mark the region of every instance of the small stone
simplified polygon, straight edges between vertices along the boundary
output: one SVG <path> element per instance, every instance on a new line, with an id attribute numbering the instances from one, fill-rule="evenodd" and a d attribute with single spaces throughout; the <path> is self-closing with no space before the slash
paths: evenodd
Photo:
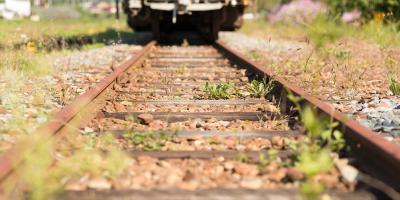
<path id="1" fill-rule="evenodd" d="M 392 108 L 390 104 L 386 102 L 381 102 L 379 103 L 375 106 L 380 107 L 388 109 L 391 109 Z"/>
<path id="2" fill-rule="evenodd" d="M 93 133 L 94 131 L 94 129 L 89 127 L 85 127 L 83 131 L 85 133 Z"/>
<path id="3" fill-rule="evenodd" d="M 242 163 L 238 163 L 234 168 L 234 171 L 238 174 L 244 176 L 254 176 L 258 174 L 259 172 L 258 167 L 254 165 L 250 165 Z"/>
<path id="4" fill-rule="evenodd" d="M 76 93 L 81 94 L 85 92 L 85 90 L 81 88 L 77 88 L 76 91 Z"/>
<path id="5" fill-rule="evenodd" d="M 235 140 L 231 138 L 226 138 L 228 139 L 223 140 L 223 142 L 228 148 L 233 149 L 234 149 L 236 145 L 236 141 Z"/>
<path id="6" fill-rule="evenodd" d="M 154 121 L 154 116 L 150 114 L 146 113 L 144 113 L 139 115 L 138 116 L 139 121 L 140 119 L 140 123 L 148 125 L 152 122 Z"/>
<path id="7" fill-rule="evenodd" d="M 240 77 L 240 81 L 243 82 L 248 82 L 248 77 Z"/>
<path id="8" fill-rule="evenodd" d="M 213 117 L 206 120 L 207 123 L 212 123 L 217 122 L 217 119 Z"/>
<path id="9" fill-rule="evenodd" d="M 239 145 L 236 145 L 236 150 L 239 151 L 244 151 L 246 148 L 247 147 L 241 144 L 237 144 Z"/>
<path id="10" fill-rule="evenodd" d="M 241 180 L 240 185 L 241 187 L 249 189 L 257 189 L 261 188 L 262 184 L 262 180 L 258 178 L 246 177 L 245 177 Z"/>
<path id="11" fill-rule="evenodd" d="M 68 191 L 83 191 L 87 189 L 87 184 L 83 182 L 69 182 L 71 183 L 67 183 L 64 187 L 65 190 Z"/>
<path id="12" fill-rule="evenodd" d="M 279 164 L 275 161 L 271 161 L 270 164 L 265 167 L 265 171 L 268 173 L 271 173 L 277 170 L 278 170 L 279 166 Z"/>
<path id="13" fill-rule="evenodd" d="M 164 126 L 164 122 L 160 120 L 155 120 L 153 121 L 148 124 L 149 126 L 150 127 L 154 129 L 162 129 Z"/>
<path id="14" fill-rule="evenodd" d="M 268 176 L 271 181 L 280 182 L 281 182 L 281 181 L 286 175 L 286 170 L 284 169 L 279 169 L 275 171 L 274 171 L 269 174 L 269 176 Z"/>
<path id="15" fill-rule="evenodd" d="M 34 108 L 27 108 L 26 111 L 27 112 L 29 116 L 33 117 L 37 117 L 38 115 L 38 110 Z"/>
<path id="16" fill-rule="evenodd" d="M 112 186 L 113 184 L 113 189 L 118 190 L 125 190 L 129 189 L 129 188 L 131 185 L 132 184 L 130 179 L 128 178 L 120 178 L 120 179 L 113 181 Z"/>
<path id="17" fill-rule="evenodd" d="M 190 181 L 195 180 L 196 177 L 194 173 L 190 171 L 186 171 L 185 175 L 184 175 L 182 180 L 186 182 Z"/>
<path id="18" fill-rule="evenodd" d="M 44 94 L 34 94 L 33 96 L 32 105 L 37 106 L 41 106 L 45 104 L 45 98 Z"/>
<path id="19" fill-rule="evenodd" d="M 392 142 L 394 139 L 394 137 L 390 136 L 386 136 L 384 137 L 387 141 Z"/>
<path id="20" fill-rule="evenodd" d="M 200 146 L 204 144 L 204 141 L 200 140 L 197 140 L 192 143 L 196 146 Z"/>
<path id="21" fill-rule="evenodd" d="M 302 180 L 304 178 L 304 174 L 300 171 L 295 168 L 288 168 L 286 174 L 287 172 L 287 176 L 292 180 L 295 181 Z"/>
<path id="22" fill-rule="evenodd" d="M 283 137 L 278 136 L 274 136 L 271 138 L 271 142 L 273 146 L 273 147 L 278 148 L 282 148 L 284 143 L 284 141 Z"/>
<path id="23" fill-rule="evenodd" d="M 225 162 L 223 165 L 226 170 L 230 170 L 234 169 L 234 163 L 230 162 Z"/>
<path id="24" fill-rule="evenodd" d="M 242 122 L 240 121 L 234 121 L 230 122 L 230 124 L 228 126 L 228 128 L 233 128 L 231 129 L 236 128 L 240 128 L 242 124 Z"/>
<path id="25" fill-rule="evenodd" d="M 90 189 L 101 190 L 107 190 L 111 189 L 112 186 L 110 182 L 104 178 L 96 178 L 94 179 L 93 179 L 88 182 L 88 186 Z"/>
<path id="26" fill-rule="evenodd" d="M 7 114 L 7 110 L 4 108 L 0 107 L 0 114 Z"/>
<path id="27" fill-rule="evenodd" d="M 105 116 L 104 112 L 100 112 L 102 111 L 96 113 L 96 119 L 101 119 L 105 118 Z"/>
<path id="28" fill-rule="evenodd" d="M 182 178 L 182 177 L 178 175 L 178 172 L 176 171 L 169 173 L 166 179 L 167 184 L 171 185 L 175 184 L 183 179 Z"/>
<path id="29" fill-rule="evenodd" d="M 348 164 L 348 160 L 346 159 L 339 159 L 341 160 L 336 160 L 335 163 L 336 166 L 344 180 L 349 183 L 354 183 L 356 180 L 358 176 L 358 170 L 354 167 Z"/>
<path id="30" fill-rule="evenodd" d="M 213 171 L 212 176 L 215 177 L 219 177 L 224 171 L 224 167 L 222 166 L 215 166 L 217 167 L 213 168 Z"/>
<path id="31" fill-rule="evenodd" d="M 220 121 L 219 124 L 224 127 L 226 127 L 231 123 L 228 121 Z"/>
<path id="32" fill-rule="evenodd" d="M 185 182 L 179 184 L 179 188 L 186 190 L 192 191 L 197 189 L 201 184 L 200 185 L 199 181 L 194 180 Z"/>
<path id="33" fill-rule="evenodd" d="M 127 111 L 124 105 L 123 105 L 119 103 L 114 103 L 114 107 L 117 112 L 127 112 Z"/>
<path id="34" fill-rule="evenodd" d="M 121 104 L 125 106 L 131 106 L 134 104 L 132 102 L 128 101 L 122 101 Z"/>

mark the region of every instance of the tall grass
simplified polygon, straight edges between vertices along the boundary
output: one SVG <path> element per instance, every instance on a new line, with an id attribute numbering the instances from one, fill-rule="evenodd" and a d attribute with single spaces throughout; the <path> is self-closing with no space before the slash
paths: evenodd
<path id="1" fill-rule="evenodd" d="M 346 37 L 350 37 L 369 41 L 375 43 L 381 47 L 387 47 L 400 46 L 400 39 L 399 24 L 395 22 L 382 23 L 374 21 L 358 26 L 354 26 L 342 23 L 337 19 L 333 19 L 325 15 L 319 15 L 314 21 L 308 24 L 297 24 L 297 25 L 281 23 L 270 24 L 264 20 L 258 20 L 247 22 L 241 30 L 241 32 L 248 34 L 255 32 L 264 32 L 264 36 L 277 35 L 283 38 L 301 38 L 306 37 L 318 48 L 322 48 L 328 43 L 332 43 L 339 39 Z"/>
<path id="2" fill-rule="evenodd" d="M 65 37 L 65 38 L 84 35 L 95 36 L 104 33 L 108 30 L 112 29 L 118 32 L 132 32 L 125 23 L 125 20 L 122 19 L 118 21 L 112 18 L 100 18 L 90 17 L 92 18 L 61 20 L 44 20 L 37 22 L 33 22 L 29 20 L 10 21 L 0 20 L 0 44 L 3 46 L 12 46 L 17 43 L 26 42 L 30 40 L 39 40 L 44 37 Z"/>

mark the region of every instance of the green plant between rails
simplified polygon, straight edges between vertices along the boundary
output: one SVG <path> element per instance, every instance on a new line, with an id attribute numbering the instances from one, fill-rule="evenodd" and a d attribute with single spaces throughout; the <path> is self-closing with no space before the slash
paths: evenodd
<path id="1" fill-rule="evenodd" d="M 264 97 L 267 95 L 274 89 L 275 85 L 275 84 L 273 80 L 268 80 L 267 76 L 260 80 L 253 80 L 249 86 L 247 87 L 247 91 L 249 92 L 251 97 L 259 98 Z"/>
<path id="2" fill-rule="evenodd" d="M 57 196 L 62 194 L 66 185 L 70 182 L 85 176 L 89 178 L 103 177 L 110 180 L 121 172 L 125 168 L 128 163 L 129 158 L 122 152 L 115 148 L 109 148 L 105 151 L 89 144 L 84 137 L 80 141 L 75 133 L 71 133 L 72 137 L 63 141 L 62 147 L 55 143 L 54 138 L 45 138 L 40 134 L 33 134 L 22 140 L 20 140 L 16 146 L 20 154 L 24 157 L 24 162 L 17 167 L 16 172 L 16 177 L 18 181 L 8 180 L 4 183 L 4 187 L 3 194 L 10 197 L 16 192 L 24 192 L 24 199 L 40 200 L 45 199 L 57 199 Z M 100 138 L 98 143 L 105 143 Z M 20 188 L 21 183 L 24 187 Z"/>
<path id="3" fill-rule="evenodd" d="M 389 88 L 391 92 L 395 95 L 400 95 L 400 83 L 395 80 L 395 78 L 391 77 L 389 79 Z"/>
<path id="4" fill-rule="evenodd" d="M 325 186 L 321 183 L 320 183 L 315 179 L 316 175 L 328 172 L 334 167 L 332 153 L 342 150 L 345 146 L 345 141 L 342 133 L 338 130 L 335 129 L 339 124 L 328 118 L 322 118 L 316 114 L 315 110 L 309 106 L 303 107 L 299 104 L 303 97 L 297 97 L 290 93 L 289 93 L 288 97 L 294 104 L 300 115 L 301 120 L 306 132 L 306 138 L 296 145 L 289 145 L 294 154 L 293 158 L 294 166 L 305 175 L 305 179 L 300 183 L 300 192 L 305 198 L 311 200 L 318 199 L 325 190 Z"/>
<path id="5" fill-rule="evenodd" d="M 233 87 L 235 87 L 234 83 L 209 83 L 207 82 L 204 87 L 203 90 L 203 91 L 205 94 L 205 98 L 214 100 L 225 99 L 229 99 L 235 96 L 240 96 L 240 93 Z"/>
<path id="6" fill-rule="evenodd" d="M 278 156 L 278 151 L 274 149 L 269 149 L 267 153 L 267 157 L 264 153 L 260 152 L 259 154 L 259 158 L 258 165 L 260 169 L 262 169 L 269 165 L 272 161 L 277 160 L 281 161 L 279 155 Z"/>
<path id="7" fill-rule="evenodd" d="M 167 133 L 162 132 L 150 131 L 141 132 L 134 130 L 132 130 L 125 133 L 124 132 L 123 138 L 127 140 L 130 145 L 132 145 L 136 149 L 142 149 L 145 151 L 160 151 L 166 144 L 166 143 L 172 139 L 172 135 Z"/>

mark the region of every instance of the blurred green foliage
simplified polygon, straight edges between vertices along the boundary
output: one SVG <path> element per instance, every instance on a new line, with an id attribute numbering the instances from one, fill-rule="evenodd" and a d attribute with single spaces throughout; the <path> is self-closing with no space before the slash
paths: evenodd
<path id="1" fill-rule="evenodd" d="M 345 12 L 350 11 L 357 9 L 361 12 L 363 17 L 368 20 L 373 19 L 385 18 L 387 20 L 400 19 L 400 0 L 350 0 L 352 1 L 346 0 L 326 0 L 326 2 L 330 8 L 331 14 L 335 16 L 339 16 Z"/>
<path id="2" fill-rule="evenodd" d="M 269 1 L 263 0 L 254 0 L 254 3 L 256 7 L 257 11 L 268 11 L 272 10 L 282 4 L 285 4 L 291 1 L 289 0 L 267 0 Z"/>

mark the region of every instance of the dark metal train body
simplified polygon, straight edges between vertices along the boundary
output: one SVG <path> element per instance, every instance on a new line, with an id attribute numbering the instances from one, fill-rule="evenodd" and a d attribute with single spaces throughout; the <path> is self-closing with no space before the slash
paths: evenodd
<path id="1" fill-rule="evenodd" d="M 218 33 L 220 30 L 227 31 L 232 31 L 241 27 L 243 23 L 243 16 L 245 8 L 248 6 L 249 0 L 123 0 L 123 7 L 124 11 L 127 15 L 128 23 L 130 27 L 137 31 L 152 31 L 155 38 L 160 39 L 164 33 L 177 30 L 196 30 L 204 33 L 210 40 L 214 40 L 218 39 Z"/>

